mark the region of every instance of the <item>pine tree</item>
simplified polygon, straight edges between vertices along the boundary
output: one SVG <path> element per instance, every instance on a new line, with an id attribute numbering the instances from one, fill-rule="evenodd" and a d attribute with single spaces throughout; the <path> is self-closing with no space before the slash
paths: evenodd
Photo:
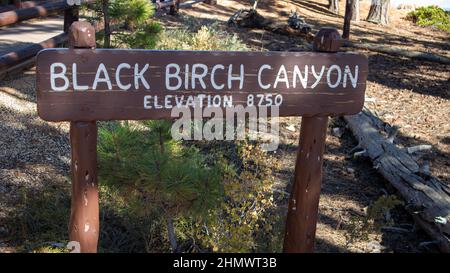
<path id="1" fill-rule="evenodd" d="M 173 222 L 177 216 L 199 216 L 219 204 L 222 194 L 220 183 L 221 174 L 218 168 L 206 164 L 202 155 L 195 147 L 186 148 L 181 143 L 172 139 L 170 134 L 171 122 L 165 121 L 146 121 L 132 124 L 127 123 L 111 123 L 100 128 L 98 149 L 100 181 L 115 189 L 122 195 L 124 199 L 140 211 L 151 210 L 156 211 L 166 219 L 168 236 L 173 253 L 178 251 L 178 245 Z"/>
<path id="2" fill-rule="evenodd" d="M 148 0 L 97 0 L 91 4 L 87 5 L 88 9 L 94 11 L 96 15 L 93 21 L 103 21 L 104 26 L 103 31 L 103 48 L 115 47 L 114 39 L 111 39 L 111 36 L 116 39 L 119 44 L 124 44 L 129 47 L 134 48 L 153 48 L 156 43 L 156 36 L 162 29 L 159 24 L 150 20 L 155 11 L 153 6 Z M 123 33 L 125 29 L 127 33 Z"/>

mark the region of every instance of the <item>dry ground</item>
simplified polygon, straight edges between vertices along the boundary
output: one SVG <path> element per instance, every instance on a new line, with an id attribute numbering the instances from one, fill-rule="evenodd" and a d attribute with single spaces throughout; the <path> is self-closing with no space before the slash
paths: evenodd
<path id="1" fill-rule="evenodd" d="M 450 66 L 441 64 L 420 61 L 368 51 L 361 51 L 369 57 L 370 71 L 366 94 L 368 98 L 366 105 L 384 121 L 399 128 L 399 133 L 395 141 L 401 148 L 422 144 L 431 144 L 433 148 L 429 153 L 420 155 L 420 161 L 424 164 L 429 164 L 431 174 L 450 184 Z M 357 144 L 346 129 L 344 135 L 340 138 L 329 133 L 327 140 L 327 149 L 325 159 L 325 175 L 320 202 L 320 218 L 317 231 L 318 241 L 316 247 L 317 251 L 385 251 L 408 252 L 424 251 L 419 246 L 420 242 L 428 240 L 421 231 L 404 234 L 398 234 L 387 232 L 371 232 L 368 240 L 349 243 L 347 236 L 355 227 L 354 219 L 364 215 L 365 208 L 386 191 L 393 192 L 384 179 L 378 175 L 369 162 L 363 162 L 346 158 L 348 151 Z M 387 26 L 381 26 L 365 21 L 371 2 L 362 0 L 361 5 L 361 21 L 352 25 L 350 38 L 354 41 L 377 43 L 400 48 L 450 56 L 450 34 L 431 28 L 418 27 L 406 19 L 407 11 L 394 9 L 390 10 L 391 23 Z M 238 29 L 226 26 L 226 22 L 231 15 L 239 9 L 252 7 L 253 0 L 242 1 L 218 0 L 218 6 L 197 5 L 190 9 L 182 10 L 180 18 L 166 17 L 162 19 L 168 27 L 178 27 L 189 24 L 190 18 L 201 19 L 205 25 L 219 21 L 224 30 L 235 33 L 253 50 L 305 50 L 307 43 L 300 38 L 278 35 L 264 30 L 248 29 Z M 291 11 L 297 11 L 313 28 L 313 33 L 322 27 L 335 27 L 341 30 L 343 22 L 344 1 L 340 1 L 340 15 L 336 16 L 327 10 L 327 0 L 277 1 L 263 1 L 258 5 L 258 12 L 265 17 L 279 21 L 286 21 Z M 285 145 L 279 151 L 280 159 L 286 167 L 286 173 L 280 177 L 280 187 L 290 188 L 286 183 L 292 178 L 298 134 L 286 131 Z M 406 213 L 401 209 L 395 213 L 396 226 L 407 226 L 413 223 Z M 300 119 L 286 119 L 286 127 L 293 124 L 299 125 Z M 335 119 L 330 127 L 346 127 L 342 121 Z"/>
<path id="2" fill-rule="evenodd" d="M 317 231 L 316 252 L 409 252 L 436 251 L 433 247 L 428 248 L 420 247 L 420 243 L 431 240 L 421 230 L 413 228 L 413 222 L 400 206 L 393 211 L 394 226 L 411 231 L 398 233 L 384 230 L 370 231 L 367 238 L 350 241 L 348 236 L 358 229 L 358 219 L 363 219 L 367 207 L 384 194 L 395 192 L 373 168 L 370 162 L 346 158 L 348 151 L 357 144 L 341 120 L 336 119 L 331 122 L 329 130 L 337 127 L 345 129 L 341 137 L 328 133 L 325 160 L 325 172 L 319 211 L 320 216 Z M 67 177 L 69 160 L 68 127 L 66 123 L 47 123 L 37 118 L 35 106 L 34 71 L 29 71 L 17 79 L 0 81 L 0 252 L 17 251 L 17 247 L 7 235 L 12 232 L 2 227 L 8 219 L 7 212 L 22 202 L 21 189 L 40 189 L 57 185 L 69 188 L 70 184 Z M 400 127 L 400 134 L 396 141 L 400 145 L 408 146 L 424 143 L 433 144 L 433 151 L 422 158 L 430 161 L 431 173 L 445 181 L 450 181 L 449 158 L 450 147 L 449 132 L 450 111 L 449 92 L 449 66 L 410 60 L 372 52 L 364 52 L 369 58 L 371 70 L 366 94 L 371 99 L 367 106 L 378 113 L 384 121 Z M 236 34 L 253 50 L 298 50 L 304 48 L 305 42 L 297 38 L 275 35 L 266 31 L 229 28 L 224 23 L 237 9 L 250 7 L 252 1 L 219 0 L 218 7 L 200 4 L 181 11 L 178 17 L 164 16 L 160 19 L 169 27 L 181 27 L 196 19 L 207 25 L 218 22 L 219 27 Z M 449 37 L 447 33 L 427 28 L 420 28 L 403 19 L 406 12 L 391 10 L 392 22 L 389 26 L 378 26 L 364 21 L 352 26 L 352 40 L 369 41 L 449 56 Z M 303 1 L 261 1 L 260 14 L 279 20 L 286 20 L 291 10 L 297 10 L 316 30 L 323 26 L 341 27 L 343 18 L 332 15 L 326 9 L 326 0 Z M 289 191 L 294 167 L 300 122 L 300 118 L 287 118 L 283 120 L 282 133 L 283 143 L 276 154 L 282 160 L 284 168 L 279 174 L 277 188 L 281 191 Z M 362 1 L 361 17 L 366 18 L 368 1 Z M 280 206 L 285 207 L 286 200 L 280 200 Z M 294 125 L 295 131 L 289 130 Z"/>

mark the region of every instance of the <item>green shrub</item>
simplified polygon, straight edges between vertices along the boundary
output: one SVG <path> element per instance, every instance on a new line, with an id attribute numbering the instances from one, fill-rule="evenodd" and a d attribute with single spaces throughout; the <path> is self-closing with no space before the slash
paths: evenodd
<path id="1" fill-rule="evenodd" d="M 88 18 L 91 23 L 98 21 L 106 21 L 105 14 L 107 14 L 110 28 L 108 33 L 106 26 L 103 30 L 98 32 L 96 36 L 98 46 L 109 48 L 123 47 L 128 48 L 140 48 L 147 49 L 154 48 L 158 34 L 162 29 L 159 23 L 155 22 L 151 18 L 154 13 L 154 8 L 151 2 L 147 0 L 98 0 L 82 6 L 82 14 Z"/>
<path id="2" fill-rule="evenodd" d="M 425 7 L 421 7 L 409 13 L 407 18 L 411 20 L 416 24 L 422 26 L 434 26 L 440 29 L 450 32 L 450 13 L 437 6 L 429 6 Z"/>
<path id="3" fill-rule="evenodd" d="M 166 220 L 168 235 L 170 242 L 176 241 L 174 234 L 173 218 L 183 216 L 200 216 L 218 205 L 221 197 L 220 180 L 220 172 L 216 167 L 205 164 L 204 156 L 194 147 L 183 147 L 180 142 L 172 139 L 170 134 L 171 122 L 167 121 L 145 121 L 141 122 L 110 123 L 100 128 L 99 135 L 98 155 L 99 161 L 99 175 L 101 183 L 110 187 L 118 193 L 135 215 L 145 216 L 158 214 Z M 176 243 L 172 245 L 172 251 L 177 251 Z"/>
<path id="4" fill-rule="evenodd" d="M 276 206 L 273 195 L 273 189 L 275 182 L 274 171 L 282 167 L 276 159 L 261 148 L 259 144 L 246 141 L 237 141 L 222 154 L 216 154 L 217 161 L 224 173 L 222 181 L 225 197 L 220 208 L 210 212 L 206 222 L 197 222 L 195 240 L 214 251 L 223 252 L 277 252 L 281 250 L 281 243 L 280 236 L 283 232 L 275 228 L 279 215 L 275 211 Z"/>
<path id="5" fill-rule="evenodd" d="M 14 243 L 18 245 L 17 252 L 52 252 L 64 249 L 67 242 L 67 225 L 64 223 L 68 223 L 70 214 L 70 198 L 67 188 L 54 185 L 42 185 L 45 190 L 39 191 L 34 190 L 24 187 L 20 188 L 18 193 L 19 199 L 18 205 L 13 210 L 8 212 L 7 216 L 8 220 L 6 226 L 9 232 L 9 236 L 14 239 Z M 58 248 L 51 246 L 56 243 L 64 247 Z"/>
<path id="6" fill-rule="evenodd" d="M 247 49 L 244 43 L 242 43 L 236 35 L 231 35 L 225 32 L 219 30 L 214 26 L 208 27 L 203 25 L 200 29 L 193 33 L 189 29 L 173 30 L 167 30 L 163 31 L 156 46 L 157 49 L 164 50 L 204 50 L 243 51 Z"/>
<path id="7" fill-rule="evenodd" d="M 379 197 L 376 201 L 367 208 L 367 213 L 366 217 L 356 216 L 351 216 L 349 220 L 348 227 L 345 234 L 347 240 L 347 244 L 350 244 L 360 240 L 368 240 L 370 232 L 378 231 L 384 226 L 393 226 L 394 222 L 391 216 L 391 212 L 395 207 L 405 204 L 394 195 L 384 195 Z"/>
<path id="8" fill-rule="evenodd" d="M 140 236 L 145 242 L 145 251 L 167 251 L 171 228 L 167 218 L 174 220 L 172 225 L 175 231 L 179 251 L 218 251 L 222 252 L 279 251 L 281 247 L 282 230 L 277 229 L 279 214 L 275 212 L 275 203 L 273 199 L 274 169 L 279 167 L 275 158 L 260 149 L 257 143 L 242 142 L 195 142 L 178 142 L 171 139 L 169 129 L 172 123 L 168 121 L 147 121 L 143 122 L 114 122 L 104 123 L 99 132 L 99 143 L 98 148 L 100 181 L 111 195 L 111 208 L 117 211 L 121 208 L 119 214 L 133 222 L 139 222 L 126 228 L 140 230 L 131 232 L 130 236 Z M 219 30 L 215 25 L 187 28 L 179 30 L 163 30 L 159 36 L 155 48 L 163 50 L 227 50 L 236 51 L 248 49 L 238 37 Z M 151 48 L 152 41 L 139 40 L 139 48 Z M 128 39 L 127 44 L 134 48 L 138 43 Z"/>
<path id="9" fill-rule="evenodd" d="M 114 36 L 118 43 L 128 48 L 149 49 L 154 49 L 158 41 L 158 34 L 163 30 L 160 24 L 156 22 L 148 21 L 148 22 L 137 27 L 134 31 L 130 32 L 117 32 Z"/>
<path id="10" fill-rule="evenodd" d="M 154 13 L 154 9 L 152 4 L 147 0 L 110 0 L 110 6 L 109 11 L 111 18 L 125 24 L 127 28 L 135 29 L 139 25 L 145 23 Z"/>

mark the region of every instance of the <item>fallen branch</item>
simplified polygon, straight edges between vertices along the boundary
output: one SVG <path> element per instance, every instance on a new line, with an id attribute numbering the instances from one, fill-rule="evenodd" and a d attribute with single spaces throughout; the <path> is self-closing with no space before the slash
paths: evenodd
<path id="1" fill-rule="evenodd" d="M 405 207 L 412 215 L 415 220 L 438 244 L 441 251 L 446 252 L 450 252 L 450 188 L 436 178 L 423 173 L 419 165 L 408 152 L 397 147 L 381 134 L 378 128 L 383 123 L 368 110 L 364 109 L 361 113 L 357 115 L 344 117 L 350 129 L 359 142 L 359 147 L 363 148 L 373 163 L 378 172 L 397 189 L 400 195 L 404 198 L 407 203 Z"/>
<path id="2" fill-rule="evenodd" d="M 430 53 L 426 53 L 418 51 L 408 50 L 395 47 L 376 44 L 370 43 L 362 43 L 345 40 L 344 46 L 368 50 L 400 56 L 421 60 L 440 63 L 445 64 L 450 64 L 450 58 L 445 56 Z"/>
<path id="3" fill-rule="evenodd" d="M 407 151 L 409 154 L 413 154 L 421 151 L 431 150 L 432 148 L 432 146 L 430 145 L 418 145 L 416 146 L 409 147 L 408 146 Z"/>
<path id="4" fill-rule="evenodd" d="M 404 228 L 394 227 L 386 226 L 381 228 L 382 231 L 392 232 L 401 233 L 409 233 L 412 231 Z"/>
<path id="5" fill-rule="evenodd" d="M 265 18 L 261 15 L 254 9 L 240 9 L 230 17 L 227 23 L 232 26 L 245 28 L 262 29 L 278 34 L 282 35 L 303 37 L 310 42 L 313 40 L 314 36 L 310 33 L 311 29 L 309 25 L 304 22 L 304 20 L 295 13 L 291 14 L 291 16 L 287 22 L 276 21 Z"/>

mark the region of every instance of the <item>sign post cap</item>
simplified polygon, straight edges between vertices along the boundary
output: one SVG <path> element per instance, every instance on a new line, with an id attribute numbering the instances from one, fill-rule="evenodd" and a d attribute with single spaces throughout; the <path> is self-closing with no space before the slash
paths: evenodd
<path id="1" fill-rule="evenodd" d="M 313 50 L 319 52 L 338 52 L 343 43 L 341 36 L 337 30 L 338 29 L 327 27 L 323 28 L 321 28 L 314 38 L 313 46 Z"/>
<path id="2" fill-rule="evenodd" d="M 89 22 L 81 21 L 76 21 L 70 26 L 69 31 L 69 46 L 76 48 L 92 48 L 96 46 L 95 34 L 95 30 L 93 26 Z"/>

